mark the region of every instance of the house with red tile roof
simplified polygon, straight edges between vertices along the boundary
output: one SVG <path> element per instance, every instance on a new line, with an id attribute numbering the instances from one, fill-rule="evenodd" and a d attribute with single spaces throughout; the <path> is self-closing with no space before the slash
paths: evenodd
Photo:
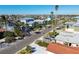
<path id="1" fill-rule="evenodd" d="M 5 32 L 7 30 L 0 28 L 0 32 Z"/>
<path id="2" fill-rule="evenodd" d="M 79 54 L 79 32 L 71 31 L 62 31 L 64 32 L 60 32 L 59 35 L 58 34 L 55 38 L 56 42 L 52 43 L 49 44 L 47 48 L 48 51 L 59 54 Z"/>
<path id="3" fill-rule="evenodd" d="M 6 30 L 2 28 L 0 28 L 0 39 L 4 38 L 3 37 L 3 35 Z"/>
<path id="4" fill-rule="evenodd" d="M 48 48 L 47 46 L 47 50 L 53 53 L 58 54 L 79 54 L 79 47 L 71 47 L 67 46 L 57 43 L 49 43 Z"/>

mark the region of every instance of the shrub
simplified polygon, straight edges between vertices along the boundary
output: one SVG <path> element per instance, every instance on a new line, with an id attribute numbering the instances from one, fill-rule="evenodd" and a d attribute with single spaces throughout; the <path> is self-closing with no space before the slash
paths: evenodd
<path id="1" fill-rule="evenodd" d="M 37 43 L 35 44 L 38 44 L 40 46 L 47 47 L 48 45 L 49 44 L 43 41 L 39 40 L 35 42 Z"/>
<path id="2" fill-rule="evenodd" d="M 6 43 L 10 43 L 16 41 L 15 37 L 6 37 L 5 41 Z"/>
<path id="3" fill-rule="evenodd" d="M 23 54 L 28 54 L 32 53 L 32 47 L 30 46 L 25 46 L 27 47 L 18 53 Z"/>
<path id="4" fill-rule="evenodd" d="M 32 47 L 31 46 L 27 46 L 26 49 L 26 50 L 28 53 L 32 53 Z"/>
<path id="5" fill-rule="evenodd" d="M 5 32 L 4 33 L 4 37 L 8 37 L 6 36 L 10 37 L 14 37 L 15 36 L 14 32 L 7 31 Z"/>
<path id="6" fill-rule="evenodd" d="M 4 32 L 0 32 L 0 39 L 4 38 Z"/>
<path id="7" fill-rule="evenodd" d="M 58 35 L 58 34 L 60 34 L 55 31 L 51 32 L 48 33 L 49 36 L 53 36 L 54 37 Z"/>
<path id="8" fill-rule="evenodd" d="M 27 53 L 26 50 L 22 50 L 21 52 L 20 50 L 20 54 L 26 54 Z"/>

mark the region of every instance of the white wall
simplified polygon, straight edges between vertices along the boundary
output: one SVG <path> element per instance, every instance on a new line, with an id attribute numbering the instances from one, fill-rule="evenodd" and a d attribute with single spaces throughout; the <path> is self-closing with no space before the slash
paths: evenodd
<path id="1" fill-rule="evenodd" d="M 77 47 L 76 44 L 72 44 L 71 46 L 73 47 Z"/>
<path id="2" fill-rule="evenodd" d="M 26 23 L 26 20 L 19 20 L 22 22 Z"/>
<path id="3" fill-rule="evenodd" d="M 56 41 L 57 43 L 64 44 L 62 41 Z"/>

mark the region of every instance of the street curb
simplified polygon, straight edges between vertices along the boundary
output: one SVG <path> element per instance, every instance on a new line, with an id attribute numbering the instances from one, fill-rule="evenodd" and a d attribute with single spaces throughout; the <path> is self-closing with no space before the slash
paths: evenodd
<path id="1" fill-rule="evenodd" d="M 19 54 L 19 52 L 20 52 L 26 48 L 25 46 L 24 48 L 23 48 L 15 53 L 15 54 Z"/>
<path id="2" fill-rule="evenodd" d="M 19 54 L 19 52 L 26 48 L 26 47 L 23 48 L 21 50 L 17 51 L 15 54 Z M 44 36 L 49 33 L 48 32 L 43 35 Z M 50 32 L 54 30 L 49 31 Z M 40 37 L 36 39 L 39 39 Z M 31 45 L 29 44 L 29 45 Z M 42 37 L 42 36 L 41 36 Z"/>

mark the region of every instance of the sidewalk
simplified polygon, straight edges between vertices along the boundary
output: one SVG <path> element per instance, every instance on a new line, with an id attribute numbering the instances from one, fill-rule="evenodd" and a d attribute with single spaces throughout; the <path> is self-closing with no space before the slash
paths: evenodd
<path id="1" fill-rule="evenodd" d="M 47 47 L 42 47 L 36 44 L 35 45 L 35 41 L 31 44 L 30 45 L 30 46 L 35 48 L 35 52 L 31 54 L 55 54 L 49 51 L 47 51 Z M 38 39 L 36 40 L 43 40 L 43 36 Z"/>

